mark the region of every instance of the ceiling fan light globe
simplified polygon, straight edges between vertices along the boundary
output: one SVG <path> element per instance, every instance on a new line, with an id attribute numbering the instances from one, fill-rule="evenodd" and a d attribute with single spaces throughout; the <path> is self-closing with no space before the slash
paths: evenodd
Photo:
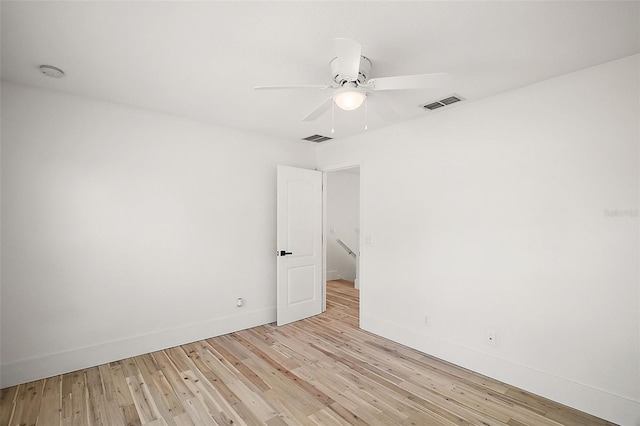
<path id="1" fill-rule="evenodd" d="M 364 102 L 366 98 L 366 93 L 358 91 L 350 90 L 352 91 L 342 91 L 337 93 L 333 96 L 333 100 L 338 107 L 344 110 L 349 111 L 354 110 L 360 107 Z"/>

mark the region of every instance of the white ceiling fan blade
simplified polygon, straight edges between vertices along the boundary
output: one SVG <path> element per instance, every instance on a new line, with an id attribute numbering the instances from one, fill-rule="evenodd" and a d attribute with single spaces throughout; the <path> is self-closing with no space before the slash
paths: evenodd
<path id="1" fill-rule="evenodd" d="M 361 46 L 358 42 L 350 39 L 342 38 L 335 38 L 334 43 L 339 73 L 347 80 L 353 81 L 357 80 L 360 66 Z"/>
<path id="2" fill-rule="evenodd" d="M 371 92 L 368 96 L 367 102 L 369 102 L 369 96 L 373 102 L 371 106 L 371 111 L 376 115 L 385 121 L 389 123 L 397 120 L 401 117 L 396 110 L 390 106 L 387 102 L 382 99 L 382 96 L 374 95 Z"/>
<path id="3" fill-rule="evenodd" d="M 431 74 L 427 74 L 387 77 L 377 78 L 373 78 L 367 81 L 366 87 L 376 90 L 390 90 L 413 89 L 430 88 L 445 85 L 451 81 L 451 76 L 446 73 L 433 73 Z"/>
<path id="4" fill-rule="evenodd" d="M 257 90 L 271 90 L 292 89 L 328 89 L 334 87 L 327 85 L 289 85 L 287 86 L 256 86 L 252 89 Z"/>
<path id="5" fill-rule="evenodd" d="M 318 118 L 329 109 L 331 108 L 332 102 L 333 102 L 332 97 L 329 97 L 304 118 L 303 121 L 313 121 L 317 119 Z"/>

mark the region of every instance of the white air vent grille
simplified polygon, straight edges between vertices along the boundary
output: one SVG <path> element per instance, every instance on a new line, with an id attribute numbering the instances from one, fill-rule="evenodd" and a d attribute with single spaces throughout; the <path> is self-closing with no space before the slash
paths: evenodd
<path id="1" fill-rule="evenodd" d="M 304 140 L 318 143 L 333 139 L 330 137 L 328 137 L 316 134 L 317 135 L 314 135 L 303 138 L 301 139 Z"/>
<path id="2" fill-rule="evenodd" d="M 420 108 L 427 110 L 433 110 L 464 100 L 461 96 L 455 94 L 440 100 L 420 105 Z"/>

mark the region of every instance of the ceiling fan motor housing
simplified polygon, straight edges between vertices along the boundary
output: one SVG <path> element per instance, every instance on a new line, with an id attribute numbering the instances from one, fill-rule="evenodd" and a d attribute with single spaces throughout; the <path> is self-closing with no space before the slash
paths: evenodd
<path id="1" fill-rule="evenodd" d="M 351 83 L 355 82 L 358 85 L 363 85 L 368 78 L 371 67 L 371 61 L 367 57 L 361 56 L 360 59 L 360 64 L 359 68 L 358 77 L 356 81 L 350 80 L 343 76 L 338 68 L 338 62 L 336 57 L 330 62 L 330 66 L 333 78 L 333 79 L 338 85 L 342 86 L 347 83 Z"/>

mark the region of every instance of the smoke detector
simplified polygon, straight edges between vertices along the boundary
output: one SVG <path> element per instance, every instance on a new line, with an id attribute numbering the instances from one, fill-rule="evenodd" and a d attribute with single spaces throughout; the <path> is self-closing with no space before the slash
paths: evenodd
<path id="1" fill-rule="evenodd" d="M 49 65 L 41 65 L 39 68 L 40 72 L 45 75 L 52 78 L 61 78 L 64 76 L 64 72 L 60 69 L 56 67 Z"/>

